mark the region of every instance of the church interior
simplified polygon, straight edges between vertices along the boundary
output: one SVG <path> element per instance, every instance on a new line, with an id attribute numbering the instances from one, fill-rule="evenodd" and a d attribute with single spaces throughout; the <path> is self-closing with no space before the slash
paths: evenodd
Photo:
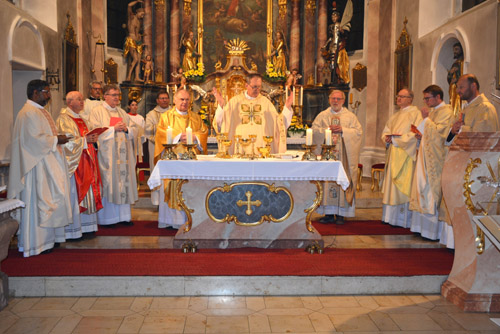
<path id="1" fill-rule="evenodd" d="M 477 76 L 481 91 L 499 113 L 500 109 L 500 0 L 135 0 L 0 0 L 0 25 L 5 33 L 0 35 L 0 60 L 2 115 L 0 126 L 0 205 L 7 195 L 12 146 L 16 117 L 27 100 L 26 87 L 33 78 L 49 82 L 51 98 L 45 108 L 55 121 L 66 104 L 66 93 L 77 90 L 88 98 L 94 81 L 119 86 L 121 108 L 127 111 L 130 101 L 137 101 L 137 114 L 144 116 L 157 105 L 158 92 L 169 93 L 171 107 L 177 90 L 188 88 L 190 96 L 189 110 L 199 114 L 208 127 L 208 134 L 201 140 L 204 153 L 216 155 L 223 142 L 213 126 L 218 103 L 211 90 L 216 89 L 228 100 L 245 91 L 246 77 L 257 72 L 262 78 L 262 92 L 280 112 L 292 93 L 292 120 L 285 139 L 290 153 L 303 152 L 307 144 L 306 129 L 311 128 L 317 115 L 330 106 L 329 95 L 332 88 L 345 93 L 344 107 L 356 116 L 362 128 L 357 172 L 356 217 L 346 219 L 346 226 L 353 221 L 381 221 L 382 213 L 382 188 L 387 148 L 381 136 L 389 119 L 398 112 L 397 97 L 402 88 L 414 91 L 413 106 L 425 108 L 424 89 L 433 84 L 443 88 L 443 102 L 457 108 L 452 69 Z M 0 333 L 450 333 L 498 333 L 500 329 L 500 234 L 486 229 L 478 220 L 486 211 L 478 209 L 480 201 L 498 202 L 500 167 L 498 131 L 490 136 L 468 136 L 460 142 L 463 146 L 443 170 L 443 191 L 453 223 L 454 248 L 412 233 L 397 232 L 375 235 L 365 233 L 323 236 L 324 254 L 339 249 L 374 251 L 389 250 L 441 251 L 449 268 L 416 275 L 290 275 L 171 275 L 135 274 L 83 276 L 75 274 L 10 276 L 7 262 L 0 263 L 0 276 Z M 93 239 L 61 244 L 53 253 L 32 258 L 51 256 L 62 250 L 77 251 L 88 248 L 105 257 L 107 251 L 148 252 L 179 251 L 185 246 L 168 234 L 114 236 L 108 233 Z M 131 209 L 133 222 L 158 222 L 158 206 L 152 205 L 148 180 L 154 167 L 137 165 L 138 199 Z M 0 211 L 0 262 L 17 252 L 16 239 L 6 232 L 10 213 Z M 185 196 L 196 197 L 196 186 L 185 184 Z M 494 191 L 481 180 L 483 176 L 492 176 Z M 316 221 L 322 215 L 310 212 L 305 220 Z M 147 142 L 144 146 L 144 162 L 149 160 Z M 182 254 L 188 262 L 199 254 Z M 475 179 L 466 188 L 467 176 Z M 292 195 L 301 199 L 299 188 Z M 490 217 L 500 217 L 499 209 Z M 334 28 L 342 27 L 338 37 Z"/>

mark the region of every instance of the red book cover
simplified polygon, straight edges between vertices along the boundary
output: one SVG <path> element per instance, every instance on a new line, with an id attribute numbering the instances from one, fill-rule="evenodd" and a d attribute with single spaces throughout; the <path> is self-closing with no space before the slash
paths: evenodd
<path id="1" fill-rule="evenodd" d="M 120 117 L 111 117 L 109 126 L 112 127 L 116 125 L 117 123 L 122 122 L 122 118 Z"/>
<path id="2" fill-rule="evenodd" d="M 99 135 L 101 134 L 109 128 L 106 127 L 99 127 L 101 128 L 96 128 L 89 132 L 87 135 L 92 135 L 96 134 Z"/>

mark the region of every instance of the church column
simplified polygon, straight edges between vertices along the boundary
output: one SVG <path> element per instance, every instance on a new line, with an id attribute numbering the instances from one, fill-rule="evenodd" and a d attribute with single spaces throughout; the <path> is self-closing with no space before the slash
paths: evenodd
<path id="1" fill-rule="evenodd" d="M 97 36 L 101 36 L 103 40 L 107 40 L 106 36 L 106 32 L 104 24 L 104 16 L 106 11 L 105 9 L 104 2 L 100 0 L 92 0 L 91 5 L 91 30 L 89 33 L 89 37 L 91 49 L 92 50 L 90 59 L 94 59 L 94 45 L 97 40 Z M 95 57 L 95 62 L 94 66 L 95 72 L 91 76 L 91 81 L 95 80 L 104 81 L 103 74 L 100 70 L 105 67 L 101 57 Z"/>
<path id="2" fill-rule="evenodd" d="M 168 82 L 169 80 L 166 70 L 165 54 L 166 50 L 166 45 L 165 41 L 166 37 L 165 30 L 165 0 L 155 0 L 155 10 L 154 14 L 155 22 L 155 46 L 154 50 L 155 52 L 154 56 L 155 64 L 155 72 L 161 73 L 161 78 L 155 74 L 153 74 L 155 81 Z"/>
<path id="3" fill-rule="evenodd" d="M 290 39 L 290 55 L 289 68 L 291 69 L 295 68 L 299 68 L 300 62 L 299 64 L 300 52 L 300 0 L 292 0 L 292 17 Z"/>
<path id="4" fill-rule="evenodd" d="M 152 39 L 152 5 L 151 1 L 145 1 L 144 4 L 145 6 L 144 11 L 145 9 L 144 26 L 144 34 L 143 39 L 144 37 L 145 50 L 143 53 L 142 58 L 146 55 L 151 55 L 153 54 L 152 49 L 152 44 L 153 46 Z"/>
<path id="5" fill-rule="evenodd" d="M 170 59 L 170 68 L 169 72 L 171 73 L 175 72 L 180 65 L 180 52 L 179 48 L 180 32 L 180 13 L 179 2 L 176 0 L 171 0 L 170 29 L 170 41 L 169 45 L 170 53 L 169 51 Z M 169 81 L 169 78 L 164 81 Z"/>
<path id="6" fill-rule="evenodd" d="M 327 4 L 327 0 L 319 0 L 318 3 L 318 19 L 317 17 L 318 22 L 317 27 L 318 27 L 317 34 L 317 39 L 316 62 L 316 74 L 315 72 L 317 82 L 322 82 L 322 70 L 325 63 L 324 59 L 321 54 L 321 47 L 323 47 L 326 42 L 327 38 L 327 27 L 328 21 Z"/>
<path id="7" fill-rule="evenodd" d="M 303 55 L 303 82 L 304 86 L 308 81 L 311 76 L 314 80 L 315 53 L 310 51 L 314 50 L 315 44 L 315 38 L 304 38 Z M 306 0 L 304 34 L 304 36 L 316 36 L 315 29 L 316 5 L 314 0 Z"/>

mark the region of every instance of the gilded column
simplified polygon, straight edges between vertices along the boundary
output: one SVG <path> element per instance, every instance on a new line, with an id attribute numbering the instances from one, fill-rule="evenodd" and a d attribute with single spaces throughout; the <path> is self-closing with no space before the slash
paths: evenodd
<path id="1" fill-rule="evenodd" d="M 169 53 L 170 57 L 170 68 L 169 73 L 175 72 L 180 65 L 180 52 L 179 48 L 180 34 L 180 13 L 179 2 L 176 0 L 171 0 L 170 29 L 170 43 L 169 47 L 170 51 Z M 167 78 L 166 81 L 170 81 L 170 77 Z"/>
<path id="2" fill-rule="evenodd" d="M 306 84 L 311 81 L 315 82 L 314 81 L 315 76 L 314 72 L 315 64 L 315 53 L 310 50 L 314 50 L 315 44 L 315 38 L 304 38 L 303 57 L 303 83 Z M 316 7 L 316 0 L 306 0 L 305 9 L 305 17 L 304 32 L 304 36 L 316 36 L 315 29 Z"/>
<path id="3" fill-rule="evenodd" d="M 153 47 L 152 38 L 152 15 L 153 17 L 152 8 L 152 2 L 150 1 L 145 1 L 144 4 L 145 6 L 144 11 L 145 9 L 144 26 L 144 33 L 143 38 L 144 40 L 145 50 L 142 56 L 144 57 L 147 55 L 151 55 L 153 54 L 152 45 Z"/>
<path id="4" fill-rule="evenodd" d="M 300 52 L 300 0 L 292 0 L 292 17 L 290 37 L 290 56 L 289 67 L 290 69 L 299 68 L 300 62 L 299 64 Z"/>
<path id="5" fill-rule="evenodd" d="M 155 61 L 155 81 L 162 82 L 166 82 L 170 81 L 168 76 L 165 59 L 166 47 L 165 20 L 165 0 L 155 0 L 155 10 L 154 14 L 155 22 L 155 53 L 154 57 Z"/>
<path id="6" fill-rule="evenodd" d="M 327 38 L 328 21 L 327 4 L 327 0 L 318 0 L 318 22 L 317 39 L 316 62 L 316 77 L 317 82 L 321 82 L 322 75 L 321 75 L 323 67 L 325 63 L 324 59 L 321 54 L 321 47 L 323 47 L 326 42 Z"/>

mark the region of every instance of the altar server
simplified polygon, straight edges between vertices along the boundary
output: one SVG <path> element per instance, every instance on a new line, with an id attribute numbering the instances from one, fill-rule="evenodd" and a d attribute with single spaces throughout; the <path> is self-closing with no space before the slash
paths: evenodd
<path id="1" fill-rule="evenodd" d="M 335 143 L 338 151 L 338 160 L 340 160 L 349 179 L 350 183 L 349 187 L 344 191 L 336 183 L 328 182 L 324 182 L 324 189 L 322 205 L 318 208 L 317 213 L 326 215 L 319 222 L 342 224 L 344 223 L 344 217 L 355 217 L 355 190 L 358 179 L 357 174 L 360 148 L 363 131 L 361 126 L 355 114 L 351 112 L 343 106 L 345 101 L 345 96 L 344 92 L 337 90 L 333 90 L 329 96 L 330 107 L 317 115 L 312 125 L 314 144 L 317 145 L 317 154 L 321 154 L 321 145 L 327 141 L 330 143 Z"/>
<path id="2" fill-rule="evenodd" d="M 64 232 L 64 227 L 70 223 L 72 218 L 69 183 L 66 163 L 62 149 L 60 145 L 67 143 L 69 139 L 66 135 L 58 135 L 56 126 L 51 116 L 44 107 L 51 98 L 49 85 L 46 81 L 38 80 L 33 80 L 28 83 L 27 90 L 28 100 L 17 115 L 12 135 L 12 152 L 9 173 L 8 198 L 17 198 L 25 203 L 25 207 L 17 211 L 17 218 L 20 222 L 18 234 L 18 249 L 26 257 L 50 252 L 57 243 L 65 241 Z"/>

